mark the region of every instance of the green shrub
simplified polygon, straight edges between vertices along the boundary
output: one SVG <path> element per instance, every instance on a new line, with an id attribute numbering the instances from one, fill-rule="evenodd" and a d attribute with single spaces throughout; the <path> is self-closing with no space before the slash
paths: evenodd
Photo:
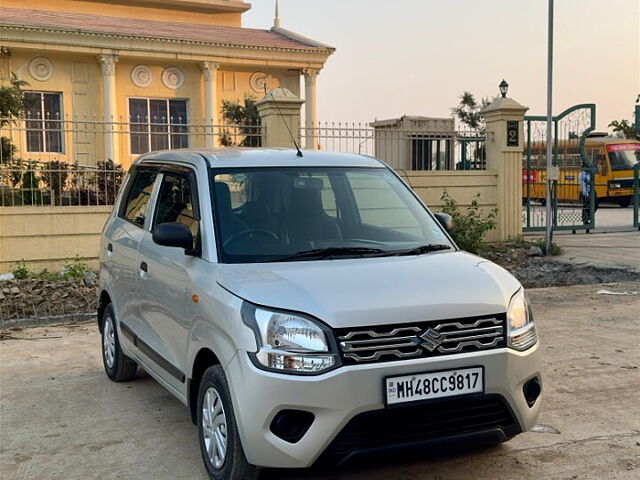
<path id="1" fill-rule="evenodd" d="M 19 261 L 11 271 L 12 275 L 13 273 L 14 278 L 19 280 L 28 278 L 32 272 L 28 268 L 24 260 Z"/>
<path id="2" fill-rule="evenodd" d="M 80 259 L 80 257 L 76 255 L 72 262 L 64 265 L 63 273 L 63 277 L 67 279 L 80 279 L 84 277 L 86 273 L 90 271 L 90 269 L 88 265 Z"/>
<path id="3" fill-rule="evenodd" d="M 61 279 L 61 273 L 51 272 L 46 268 L 35 274 L 35 278 L 42 280 L 49 281 L 56 281 Z"/>
<path id="4" fill-rule="evenodd" d="M 490 231 L 496 228 L 497 224 L 496 220 L 498 211 L 497 207 L 486 214 L 480 211 L 479 204 L 480 194 L 478 193 L 472 201 L 466 212 L 462 212 L 456 202 L 445 189 L 440 199 L 445 203 L 442 211 L 452 217 L 454 229 L 452 235 L 458 246 L 462 249 L 476 254 L 486 234 Z"/>

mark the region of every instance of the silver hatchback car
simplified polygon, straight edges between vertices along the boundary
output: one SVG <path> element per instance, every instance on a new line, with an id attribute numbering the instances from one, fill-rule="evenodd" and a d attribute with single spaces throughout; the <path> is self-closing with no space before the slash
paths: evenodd
<path id="1" fill-rule="evenodd" d="M 105 371 L 113 381 L 133 380 L 139 364 L 188 407 L 196 426 L 204 465 L 211 479 L 244 479 L 256 476 L 259 467 L 306 467 L 321 461 L 336 463 L 384 449 L 502 442 L 534 426 L 540 406 L 541 380 L 539 343 L 529 302 L 520 283 L 505 270 L 486 260 L 459 250 L 448 234 L 449 218 L 431 213 L 407 185 L 386 165 L 372 157 L 307 151 L 301 159 L 294 150 L 256 150 L 164 151 L 144 155 L 133 164 L 104 230 L 101 257 L 99 320 Z"/>

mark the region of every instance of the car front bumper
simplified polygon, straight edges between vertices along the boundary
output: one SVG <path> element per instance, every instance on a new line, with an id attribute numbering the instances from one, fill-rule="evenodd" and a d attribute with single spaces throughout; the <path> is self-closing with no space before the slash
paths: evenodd
<path id="1" fill-rule="evenodd" d="M 385 377 L 478 366 L 484 366 L 485 396 L 503 399 L 512 413 L 519 431 L 527 431 L 536 424 L 541 401 L 540 396 L 530 408 L 524 396 L 523 385 L 534 376 L 541 380 L 539 343 L 524 353 L 505 348 L 488 351 L 428 358 L 342 367 L 319 376 L 298 376 L 266 372 L 255 367 L 246 353 L 239 350 L 227 367 L 227 371 L 237 423 L 246 457 L 251 464 L 264 467 L 287 468 L 303 468 L 312 465 L 338 435 L 349 421 L 361 413 L 385 409 L 383 381 Z M 304 436 L 294 445 L 271 433 L 270 426 L 273 419 L 282 409 L 304 410 L 315 414 L 315 420 Z M 469 440 L 469 432 L 462 436 Z M 406 407 L 394 406 L 394 410 Z"/>

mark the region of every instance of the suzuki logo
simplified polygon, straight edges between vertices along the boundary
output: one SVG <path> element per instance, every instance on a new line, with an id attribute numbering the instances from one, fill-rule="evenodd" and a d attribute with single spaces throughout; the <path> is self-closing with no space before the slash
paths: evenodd
<path id="1" fill-rule="evenodd" d="M 419 338 L 424 341 L 421 344 L 422 347 L 430 352 L 435 351 L 441 344 L 443 339 L 441 334 L 436 330 L 432 328 L 428 328 L 425 332 L 421 334 Z"/>

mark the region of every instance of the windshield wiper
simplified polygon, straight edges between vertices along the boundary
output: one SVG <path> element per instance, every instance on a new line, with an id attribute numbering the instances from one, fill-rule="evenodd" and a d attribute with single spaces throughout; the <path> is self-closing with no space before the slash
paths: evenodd
<path id="1" fill-rule="evenodd" d="M 349 256 L 351 255 L 362 256 L 384 254 L 388 251 L 376 248 L 358 247 L 328 247 L 326 248 L 315 249 L 302 251 L 283 257 L 277 258 L 271 261 L 276 262 L 280 262 L 296 260 L 305 260 L 320 259 L 341 256 Z"/>
<path id="2" fill-rule="evenodd" d="M 451 246 L 444 244 L 427 244 L 406 250 L 396 251 L 391 254 L 398 256 L 403 256 L 420 255 L 436 251 L 445 250 L 451 249 Z"/>

